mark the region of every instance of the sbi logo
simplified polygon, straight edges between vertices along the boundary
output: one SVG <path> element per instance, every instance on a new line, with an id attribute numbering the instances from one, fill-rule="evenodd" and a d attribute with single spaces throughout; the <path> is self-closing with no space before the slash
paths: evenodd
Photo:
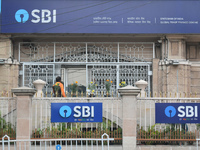
<path id="1" fill-rule="evenodd" d="M 66 118 L 70 116 L 72 111 L 70 107 L 68 106 L 62 106 L 59 111 L 60 116 L 64 118 Z"/>
<path id="2" fill-rule="evenodd" d="M 49 23 L 51 22 L 56 23 L 56 10 L 54 10 L 51 12 L 50 10 L 46 9 L 38 10 L 40 9 L 35 9 L 31 11 L 31 13 L 32 19 L 30 21 L 33 23 L 40 23 L 38 22 L 45 23 Z M 16 21 L 20 23 L 24 23 L 29 20 L 29 13 L 24 9 L 20 9 L 15 13 L 15 17 Z"/>
<path id="3" fill-rule="evenodd" d="M 73 117 L 77 118 L 82 117 L 94 117 L 94 106 L 91 106 L 91 108 L 88 106 L 75 106 L 73 109 L 74 112 Z M 61 117 L 66 118 L 70 117 L 70 116 L 72 113 L 72 109 L 68 106 L 63 106 L 59 109 L 59 113 Z"/>
<path id="4" fill-rule="evenodd" d="M 172 106 L 169 106 L 165 108 L 165 115 L 170 118 L 175 116 L 176 114 L 177 113 L 178 113 L 178 117 L 198 117 L 198 106 L 179 106 L 176 111 L 176 108 Z"/>
<path id="5" fill-rule="evenodd" d="M 174 117 L 176 113 L 176 109 L 172 106 L 167 106 L 169 107 L 166 107 L 165 111 L 165 115 L 168 117 Z"/>

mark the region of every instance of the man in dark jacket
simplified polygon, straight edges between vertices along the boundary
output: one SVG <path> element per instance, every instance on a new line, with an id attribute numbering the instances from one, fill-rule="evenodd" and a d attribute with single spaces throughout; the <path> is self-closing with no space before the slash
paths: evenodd
<path id="1" fill-rule="evenodd" d="M 64 86 L 62 82 L 61 81 L 61 77 L 59 76 L 57 77 L 56 78 L 56 83 L 52 86 L 54 95 L 54 97 L 66 97 L 65 94 L 64 90 Z"/>

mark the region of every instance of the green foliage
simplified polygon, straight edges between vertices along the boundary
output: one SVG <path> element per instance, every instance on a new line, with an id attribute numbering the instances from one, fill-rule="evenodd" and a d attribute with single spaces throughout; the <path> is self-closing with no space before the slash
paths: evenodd
<path id="1" fill-rule="evenodd" d="M 200 124 L 197 124 L 197 129 L 200 130 Z"/>
<path id="2" fill-rule="evenodd" d="M 60 83 L 57 82 L 54 86 L 54 92 L 57 93 L 58 93 L 58 92 L 60 89 Z"/>
<path id="3" fill-rule="evenodd" d="M 78 82 L 77 81 L 69 85 L 68 86 L 70 90 L 70 92 L 73 92 L 71 93 L 76 94 L 76 91 L 78 91 Z"/>
<path id="4" fill-rule="evenodd" d="M 118 135 L 117 139 L 118 138 L 122 138 L 122 130 L 120 127 L 116 128 L 117 126 L 114 121 L 112 125 L 116 127 L 114 129 L 113 127 L 111 132 L 112 122 L 110 120 L 106 120 L 104 117 L 102 123 L 98 128 L 94 128 L 91 130 L 90 128 L 86 128 L 82 126 L 81 127 L 81 123 L 68 123 L 66 126 L 66 123 L 52 124 L 51 131 L 49 127 L 45 128 L 47 129 L 42 129 L 42 130 L 39 128 L 34 131 L 33 130 L 32 138 L 98 138 L 96 137 L 101 138 L 102 133 L 106 133 L 111 136 Z M 106 124 L 107 122 L 107 126 Z"/>
<path id="5" fill-rule="evenodd" d="M 0 137 L 2 137 L 7 134 L 10 138 L 15 138 L 16 136 L 15 126 L 13 126 L 10 122 L 6 122 L 6 120 L 5 119 L 0 117 Z M 0 111 L 0 115 L 1 117 L 1 113 Z"/>
<path id="6" fill-rule="evenodd" d="M 164 144 L 164 145 L 168 144 L 172 145 L 176 144 L 175 145 L 179 144 L 179 142 L 175 141 L 176 142 L 167 140 L 170 139 L 194 139 L 196 138 L 195 133 L 189 132 L 186 130 L 188 129 L 186 124 L 182 124 L 182 129 L 180 130 L 179 128 L 175 128 L 175 124 L 171 124 L 165 127 L 165 129 L 160 129 L 160 131 L 155 130 L 155 128 L 156 124 L 152 126 L 147 129 L 149 130 L 145 131 L 142 126 L 140 130 L 138 125 L 137 135 L 139 139 L 145 139 L 140 143 L 147 145 Z M 154 139 L 164 139 L 166 140 L 162 142 L 160 141 L 154 141 Z M 152 141 L 144 141 L 147 139 L 152 139 Z M 194 143 L 192 142 L 188 142 L 188 144 Z"/>
<path id="7" fill-rule="evenodd" d="M 107 79 L 105 82 L 106 92 L 108 92 L 110 95 L 110 92 L 111 84 L 114 82 Z"/>
<path id="8" fill-rule="evenodd" d="M 37 138 L 43 137 L 44 133 L 44 130 L 42 130 L 39 128 L 35 131 L 34 136 Z"/>
<path id="9" fill-rule="evenodd" d="M 88 85 L 88 89 L 92 92 L 90 93 L 94 93 L 96 89 L 97 84 L 96 86 L 95 82 L 90 82 Z"/>
<path id="10" fill-rule="evenodd" d="M 125 87 L 126 85 L 126 83 L 127 82 L 123 81 L 118 85 L 121 87 Z"/>

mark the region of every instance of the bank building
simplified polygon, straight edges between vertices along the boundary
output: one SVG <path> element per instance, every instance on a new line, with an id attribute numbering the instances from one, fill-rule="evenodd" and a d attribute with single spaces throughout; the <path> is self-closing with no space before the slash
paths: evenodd
<path id="1" fill-rule="evenodd" d="M 1 96 L 0 117 L 11 123 L 14 131 L 17 127 L 16 106 L 18 101 L 16 91 L 22 88 L 35 89 L 35 81 L 42 80 L 44 86 L 41 90 L 43 94 L 32 94 L 33 98 L 26 104 L 31 108 L 26 112 L 31 112 L 32 122 L 27 130 L 32 132 L 26 135 L 28 140 L 55 137 L 46 130 L 53 131 L 56 127 L 56 135 L 60 138 L 64 132 L 57 134 L 57 129 L 64 127 L 65 137 L 69 138 L 68 134 L 75 132 L 74 137 L 90 134 L 90 138 L 97 133 L 99 137 L 104 134 L 102 128 L 112 138 L 116 138 L 119 145 L 123 145 L 123 140 L 127 140 L 127 150 L 137 145 L 147 143 L 152 140 L 154 142 L 180 142 L 184 142 L 181 132 L 185 134 L 189 145 L 197 140 L 198 126 L 193 123 L 198 123 L 198 98 L 200 94 L 200 26 L 199 1 L 175 0 L 170 1 L 126 0 L 43 0 L 16 1 L 12 0 L 0 0 L 0 92 Z M 90 105 L 83 107 L 90 115 L 79 110 L 82 106 L 78 107 L 73 104 L 78 115 L 74 116 L 92 116 L 93 118 L 76 118 L 77 123 L 55 124 L 51 122 L 51 103 L 54 99 L 57 102 L 101 102 L 98 112 L 102 110 L 100 117 L 101 123 L 94 123 L 95 106 Z M 167 108 L 168 112 L 159 115 L 162 122 L 177 115 L 176 106 L 185 118 L 179 118 L 179 122 L 174 125 L 170 122 L 163 122 L 156 124 L 156 105 Z M 52 87 L 59 75 L 62 80 L 66 97 L 58 98 L 53 92 Z M 56 115 L 67 119 L 65 110 L 70 110 L 67 116 L 71 116 L 71 108 L 64 106 L 63 111 Z M 176 104 L 167 107 L 167 102 L 178 103 L 184 102 L 195 103 L 190 106 Z M 146 83 L 141 93 L 137 86 L 138 82 Z M 187 125 L 183 122 L 188 120 L 191 111 L 194 116 Z M 19 132 L 12 135 L 7 134 L 13 139 L 18 138 Z M 129 116 L 132 120 L 134 128 L 125 122 L 130 121 Z M 80 124 L 80 121 L 93 121 L 93 122 Z M 162 140 L 158 140 L 162 135 L 166 135 Z M 127 99 L 128 103 L 124 103 L 123 99 Z M 77 128 L 81 135 L 77 134 Z M 12 106 L 10 100 L 14 101 Z M 178 133 L 180 137 L 175 137 Z M 71 140 L 71 145 L 75 144 Z M 170 134 L 174 132 L 175 136 Z M 131 136 L 129 141 L 129 132 Z M 148 131 L 149 135 L 145 136 Z"/>

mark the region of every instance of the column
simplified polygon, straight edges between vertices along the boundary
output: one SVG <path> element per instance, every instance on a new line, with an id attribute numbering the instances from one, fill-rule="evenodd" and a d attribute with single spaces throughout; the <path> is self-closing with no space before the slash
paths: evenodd
<path id="1" fill-rule="evenodd" d="M 137 97 L 141 90 L 139 88 L 128 85 L 128 86 L 118 89 L 119 92 L 122 97 L 123 119 L 123 150 L 135 150 L 136 148 L 136 141 L 137 129 L 136 131 L 137 125 Z"/>
<path id="2" fill-rule="evenodd" d="M 29 140 L 31 136 L 31 121 L 32 117 L 31 112 L 31 101 L 32 97 L 35 93 L 35 89 L 30 88 L 26 87 L 22 87 L 18 88 L 15 88 L 10 91 L 15 94 L 17 97 L 17 116 L 16 135 L 16 139 L 19 140 L 25 140 L 23 139 Z M 24 149 L 26 146 L 26 149 L 29 149 L 29 143 L 27 142 L 25 147 L 25 143 L 21 142 L 18 142 L 17 145 L 17 149 Z"/>

